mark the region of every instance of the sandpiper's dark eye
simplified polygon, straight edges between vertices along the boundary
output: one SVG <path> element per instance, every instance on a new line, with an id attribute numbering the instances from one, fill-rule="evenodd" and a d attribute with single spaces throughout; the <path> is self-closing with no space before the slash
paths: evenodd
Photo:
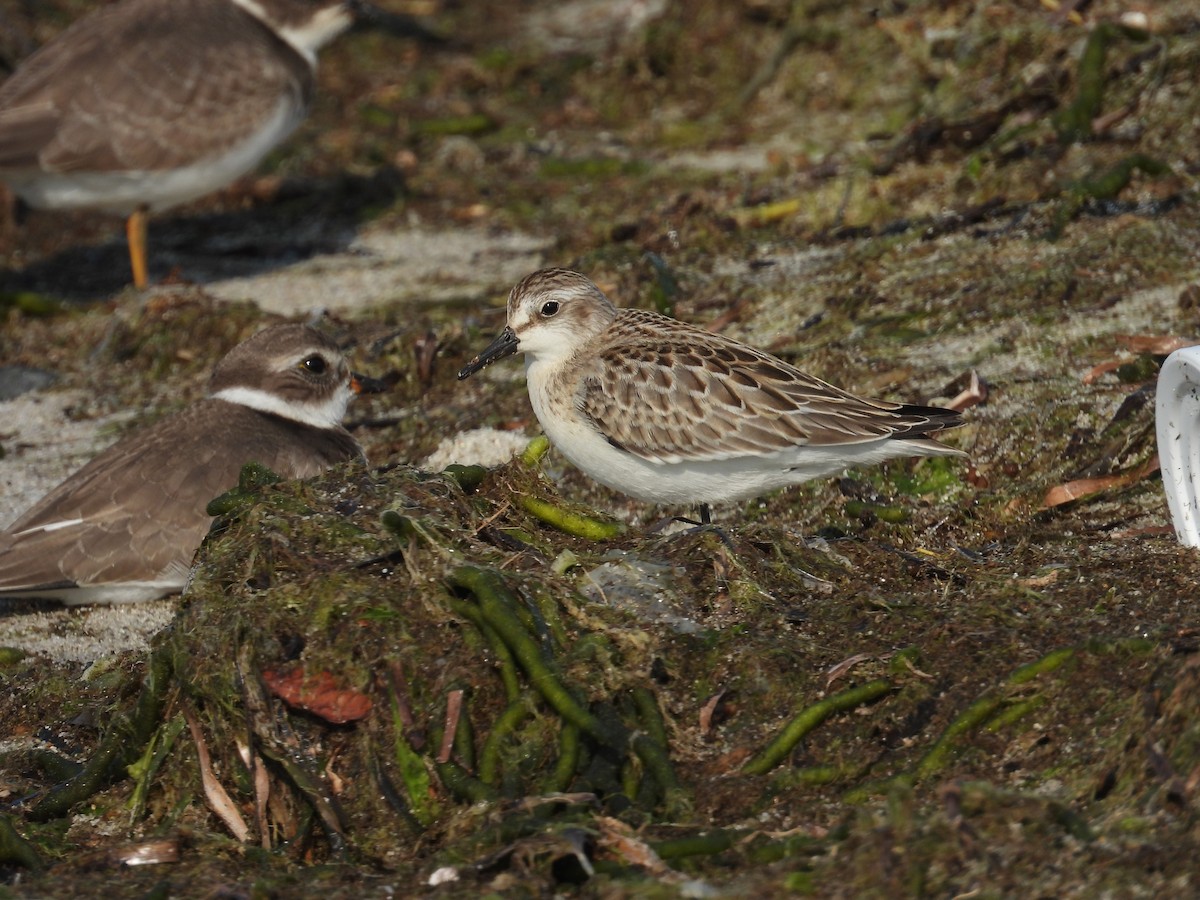
<path id="1" fill-rule="evenodd" d="M 546 301 L 541 307 L 540 312 L 543 317 L 552 317 L 560 310 L 560 304 L 556 301 Z"/>
<path id="2" fill-rule="evenodd" d="M 318 375 L 322 375 L 327 371 L 328 365 L 325 358 L 319 355 L 313 355 L 303 360 L 301 364 L 308 372 Z"/>

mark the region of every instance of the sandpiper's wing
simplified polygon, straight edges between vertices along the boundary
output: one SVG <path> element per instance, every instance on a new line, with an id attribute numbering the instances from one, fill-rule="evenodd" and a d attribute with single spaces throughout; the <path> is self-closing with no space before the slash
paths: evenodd
<path id="1" fill-rule="evenodd" d="M 960 414 L 947 409 L 908 405 L 860 398 L 809 375 L 772 356 L 732 340 L 645 311 L 625 309 L 607 332 L 604 346 L 581 365 L 577 400 L 580 410 L 593 421 L 610 442 L 644 459 L 665 463 L 727 459 L 768 454 L 803 445 L 823 446 L 858 444 L 893 438 L 921 439 L 924 434 L 960 424 Z"/>
<path id="2" fill-rule="evenodd" d="M 126 0 L 84 17 L 28 59 L 0 89 L 0 170 L 38 169 L 61 172 L 152 171 L 178 167 L 219 155 L 247 137 L 246 120 L 265 121 L 279 114 L 294 124 L 302 118 L 312 92 L 312 68 L 297 52 L 278 52 L 284 45 L 269 29 L 234 3 L 209 0 Z"/>

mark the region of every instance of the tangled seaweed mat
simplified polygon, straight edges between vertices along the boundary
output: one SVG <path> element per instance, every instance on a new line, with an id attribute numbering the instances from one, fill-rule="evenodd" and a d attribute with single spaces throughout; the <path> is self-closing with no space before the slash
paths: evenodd
<path id="1" fill-rule="evenodd" d="M 8 873 L 60 863 L 25 882 L 47 896 L 74 889 L 71 874 L 120 890 L 183 895 L 250 878 L 262 895 L 307 888 L 329 896 L 355 896 L 366 879 L 399 878 L 412 892 L 444 868 L 439 896 L 509 888 L 527 896 L 584 883 L 614 893 L 705 892 L 707 882 L 745 895 L 961 892 L 982 883 L 1003 891 L 1081 883 L 1177 885 L 1187 879 L 1194 804 L 1196 665 L 1165 641 L 1125 637 L 1064 644 L 1024 591 L 963 556 L 929 567 L 890 546 L 849 539 L 815 550 L 780 528 L 748 524 L 727 537 L 709 528 L 662 537 L 628 533 L 597 543 L 546 527 L 520 500 L 552 493 L 526 461 L 491 472 L 461 468 L 433 477 L 402 467 L 374 472 L 351 466 L 315 482 L 273 484 L 269 473 L 245 471 L 242 486 L 214 503 L 219 517 L 173 627 L 160 635 L 135 696 L 126 680 L 104 735 L 83 769 L 57 769 L 54 754 L 10 754 L 3 767 L 29 788 L 21 819 L 0 818 L 0 852 Z M 653 604 L 582 594 L 585 571 L 634 559 L 657 565 Z M 176 867 L 122 868 L 112 834 L 174 841 Z M 49 790 L 30 773 L 37 763 L 62 784 Z"/>

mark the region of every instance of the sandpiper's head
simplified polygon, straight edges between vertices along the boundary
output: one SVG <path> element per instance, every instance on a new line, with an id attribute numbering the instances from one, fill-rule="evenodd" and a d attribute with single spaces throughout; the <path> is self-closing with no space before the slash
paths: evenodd
<path id="1" fill-rule="evenodd" d="M 611 324 L 616 315 L 616 308 L 590 279 L 572 270 L 549 268 L 530 274 L 514 287 L 508 299 L 506 328 L 485 350 L 458 373 L 461 380 L 495 361 L 520 350 L 532 359 L 551 360 L 568 358 L 587 345 Z"/>
<path id="2" fill-rule="evenodd" d="M 330 338 L 305 325 L 288 324 L 269 327 L 257 333 L 234 348 L 217 364 L 210 381 L 210 393 L 212 397 L 320 428 L 333 428 L 339 425 L 354 394 L 377 389 L 375 383 L 354 374 L 338 347 Z"/>

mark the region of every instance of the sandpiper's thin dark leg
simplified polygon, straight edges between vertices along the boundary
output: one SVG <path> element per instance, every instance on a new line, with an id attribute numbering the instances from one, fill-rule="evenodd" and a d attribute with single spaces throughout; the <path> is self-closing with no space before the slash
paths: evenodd
<path id="1" fill-rule="evenodd" d="M 711 525 L 711 511 L 709 505 L 706 503 L 700 503 L 700 521 L 701 525 Z"/>

